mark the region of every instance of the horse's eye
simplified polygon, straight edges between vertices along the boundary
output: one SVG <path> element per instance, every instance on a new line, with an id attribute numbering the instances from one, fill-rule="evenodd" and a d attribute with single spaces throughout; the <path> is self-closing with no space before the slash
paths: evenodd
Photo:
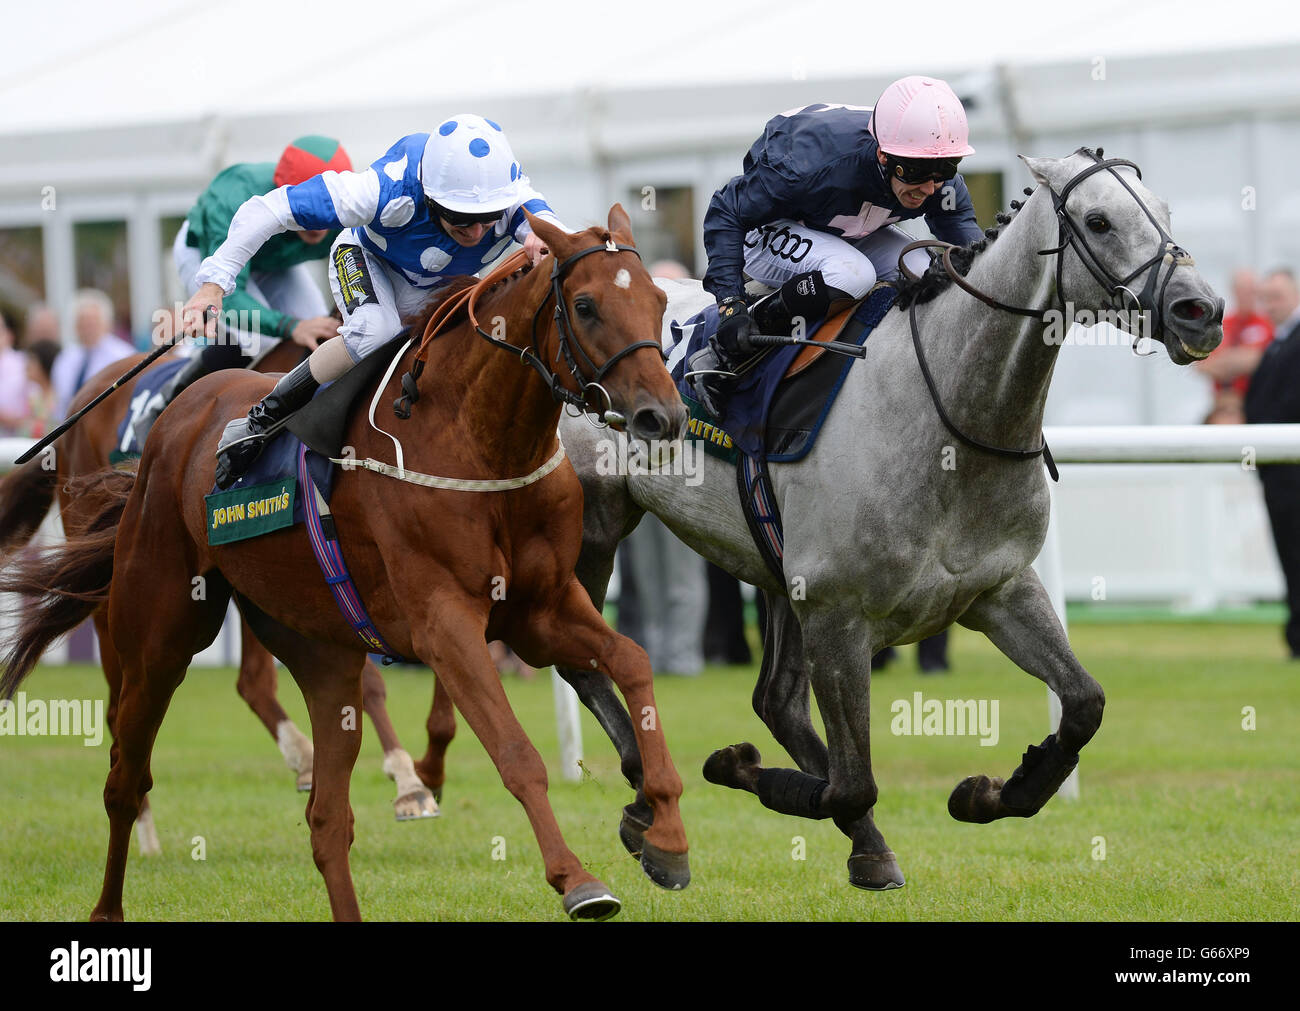
<path id="1" fill-rule="evenodd" d="M 1093 214 L 1087 218 L 1086 223 L 1089 230 L 1096 234 L 1106 234 L 1110 229 L 1110 223 L 1105 217 L 1099 214 Z"/>
<path id="2" fill-rule="evenodd" d="M 576 300 L 574 304 L 575 311 L 578 317 L 586 321 L 590 321 L 595 319 L 597 314 L 594 302 L 590 298 L 583 297 Z"/>

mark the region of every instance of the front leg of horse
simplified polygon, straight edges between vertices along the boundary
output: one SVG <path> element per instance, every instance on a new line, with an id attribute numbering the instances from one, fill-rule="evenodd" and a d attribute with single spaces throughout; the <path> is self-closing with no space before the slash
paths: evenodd
<path id="1" fill-rule="evenodd" d="M 1080 752 L 1100 727 L 1105 699 L 1101 686 L 1087 673 L 1073 653 L 1067 637 L 1035 572 L 1028 568 L 1008 582 L 978 598 L 959 620 L 965 626 L 983 632 L 1004 654 L 1024 670 L 1045 682 L 1063 703 L 1060 728 L 1038 745 L 1029 745 L 1021 764 L 1007 780 L 976 775 L 961 782 L 949 797 L 949 811 L 956 820 L 984 823 L 1008 816 L 1030 817 L 1043 807 L 1077 765 Z"/>
<path id="2" fill-rule="evenodd" d="M 644 872 L 657 884 L 672 891 L 686 887 L 690 879 L 687 841 L 678 806 L 683 785 L 669 754 L 659 711 L 654 697 L 650 665 L 644 649 L 610 629 L 596 610 L 583 586 L 574 578 L 554 608 L 530 616 L 530 634 L 558 665 L 607 674 L 623 694 L 641 758 L 642 782 L 638 798 L 643 796 L 651 816 L 648 824 L 637 819 L 630 834 L 627 808 L 619 832 L 630 851 L 637 840 L 641 845 L 640 861 Z"/>
<path id="3" fill-rule="evenodd" d="M 466 599 L 445 594 L 435 601 L 424 629 L 413 639 L 418 657 L 436 671 L 440 684 L 485 748 L 498 771 L 505 787 L 523 806 L 535 835 L 544 860 L 546 880 L 563 898 L 564 909 L 571 919 L 604 920 L 616 914 L 622 905 L 606 886 L 590 874 L 567 846 L 547 797 L 548 779 L 545 764 L 514 716 L 484 638 L 486 622 L 483 612 Z"/>

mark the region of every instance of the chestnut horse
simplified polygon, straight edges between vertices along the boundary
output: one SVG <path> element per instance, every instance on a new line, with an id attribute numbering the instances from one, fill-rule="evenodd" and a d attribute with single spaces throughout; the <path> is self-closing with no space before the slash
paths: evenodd
<path id="1" fill-rule="evenodd" d="M 674 890 L 689 883 L 687 842 L 679 811 L 681 780 L 670 759 L 645 651 L 607 626 L 573 572 L 582 540 L 582 486 L 562 455 L 556 432 L 562 402 L 592 405 L 595 393 L 607 420 L 625 419 L 629 435 L 645 446 L 680 440 L 687 414 L 662 361 L 658 336 L 666 300 L 635 255 L 626 213 L 614 206 L 607 227 L 569 235 L 529 215 L 530 224 L 551 250 L 552 270 L 523 270 L 493 287 L 476 284 L 467 322 L 458 309 L 437 339 L 401 353 L 405 370 L 422 357 L 436 382 L 397 430 L 405 444 L 406 478 L 429 473 L 451 481 L 500 481 L 488 490 L 419 486 L 359 468 L 341 472 L 330 505 L 358 591 L 381 635 L 396 651 L 427 663 L 492 758 L 506 787 L 523 804 L 542 851 L 547 878 L 573 919 L 604 919 L 617 913 L 621 903 L 567 848 L 547 798 L 545 765 L 514 716 L 486 644 L 500 638 L 533 666 L 560 665 L 602 672 L 616 683 L 630 712 L 641 714 L 635 731 L 644 770 L 642 792 L 654 818 L 638 843 L 642 868 L 655 883 Z M 347 855 L 353 835 L 348 781 L 360 747 L 361 672 L 367 649 L 344 621 L 314 560 L 302 525 L 219 546 L 208 545 L 204 494 L 214 485 L 215 447 L 225 425 L 271 389 L 266 377 L 230 371 L 204 378 L 177 397 L 171 418 L 148 439 L 137 473 L 101 472 L 97 480 L 113 500 L 78 537 L 15 569 L 5 588 L 39 596 L 11 643 L 0 691 L 12 693 L 51 640 L 104 603 L 122 677 L 112 764 L 104 794 L 110 833 L 105 879 L 92 919 L 120 919 L 130 827 L 149 788 L 151 744 L 192 656 L 216 636 L 232 593 L 257 637 L 285 662 L 307 699 L 315 747 L 312 788 L 307 806 L 313 853 L 336 919 L 360 918 Z M 391 457 L 393 444 L 358 410 L 348 419 L 347 441 L 362 459 Z M 378 401 L 390 404 L 403 390 L 396 374 L 379 381 Z M 474 303 L 513 352 L 473 323 Z M 563 356 L 572 375 L 554 375 L 545 364 Z M 206 600 L 193 600 L 192 578 L 206 578 Z"/>
<path id="2" fill-rule="evenodd" d="M 108 503 L 91 488 L 73 498 L 67 491 L 70 480 L 109 467 L 121 422 L 131 411 L 137 378 L 123 385 L 54 444 L 48 455 L 42 454 L 0 479 L 0 561 L 29 541 L 45 517 L 57 491 L 63 528 L 69 538 L 81 534 Z M 272 656 L 241 621 L 241 656 L 236 689 L 277 743 L 302 792 L 310 790 L 313 742 L 296 727 L 277 699 L 277 670 Z M 435 816 L 443 779 L 441 760 L 423 764 L 435 774 L 425 781 L 401 745 L 386 709 L 386 686 L 374 664 L 367 662 L 363 679 L 364 706 L 379 735 L 384 754 L 383 772 L 398 783 L 394 815 L 402 821 Z M 121 673 L 107 630 L 107 616 L 100 610 L 93 617 L 109 692 L 107 721 L 112 733 Z M 74 399 L 69 413 L 80 409 L 146 356 L 134 355 L 115 362 L 89 378 Z M 306 349 L 289 341 L 279 341 L 249 365 L 262 374 L 285 373 L 301 360 Z M 143 855 L 157 855 L 161 848 L 148 799 L 144 799 L 137 825 L 138 842 Z M 449 713 L 448 744 L 454 731 L 454 715 L 444 699 L 434 710 Z M 433 738 L 441 740 L 443 721 L 428 728 Z M 170 360 L 166 355 L 146 372 Z"/>

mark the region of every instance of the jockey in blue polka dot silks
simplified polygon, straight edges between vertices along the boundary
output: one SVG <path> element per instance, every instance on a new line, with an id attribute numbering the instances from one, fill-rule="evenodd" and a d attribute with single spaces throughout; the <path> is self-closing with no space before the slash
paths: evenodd
<path id="1" fill-rule="evenodd" d="M 922 216 L 936 237 L 963 246 L 981 238 L 969 194 L 957 167 L 962 157 L 973 154 L 964 107 L 947 82 L 913 75 L 888 85 L 874 107 L 815 104 L 773 117 L 744 159 L 743 171 L 715 193 L 704 220 L 704 242 L 709 262 L 703 285 L 719 301 L 720 332 L 691 359 L 692 386 L 704 405 L 716 415 L 735 381 L 732 369 L 754 351 L 747 339 L 751 333 L 789 334 L 797 317 L 809 324 L 821 318 L 834 299 L 864 297 L 876 281 L 896 278 L 899 252 L 913 238 L 893 223 Z M 779 289 L 751 318 L 744 296 L 744 275 Z M 908 265 L 924 271 L 929 258 L 920 250 L 908 254 Z"/>
<path id="2" fill-rule="evenodd" d="M 457 114 L 438 125 L 434 131 L 406 136 L 363 172 L 325 172 L 301 184 L 280 188 L 248 200 L 234 216 L 225 242 L 203 263 L 198 275 L 201 286 L 184 308 L 185 332 L 214 334 L 214 323 L 203 315 L 209 306 L 219 307 L 244 265 L 270 237 L 287 230 L 343 229 L 330 250 L 328 273 L 332 292 L 343 319 L 339 339 L 324 342 L 242 418 L 228 424 L 218 446 L 217 484 L 224 489 L 239 478 L 261 451 L 268 429 L 308 402 L 320 385 L 338 379 L 365 355 L 400 333 L 403 317 L 416 311 L 435 288 L 451 276 L 479 274 L 517 240 L 535 264 L 547 250 L 525 219 L 524 209 L 568 231 L 522 172 L 504 132 L 497 123 L 474 114 Z"/>

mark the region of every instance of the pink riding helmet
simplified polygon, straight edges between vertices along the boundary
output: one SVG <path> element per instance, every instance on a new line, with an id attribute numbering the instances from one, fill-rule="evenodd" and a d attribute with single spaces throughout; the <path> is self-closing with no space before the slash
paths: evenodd
<path id="1" fill-rule="evenodd" d="M 975 153 L 968 141 L 968 124 L 963 106 L 948 84 L 942 80 L 916 75 L 898 80 L 887 87 L 874 107 L 870 128 L 881 150 L 888 154 L 906 158 L 961 158 Z"/>

